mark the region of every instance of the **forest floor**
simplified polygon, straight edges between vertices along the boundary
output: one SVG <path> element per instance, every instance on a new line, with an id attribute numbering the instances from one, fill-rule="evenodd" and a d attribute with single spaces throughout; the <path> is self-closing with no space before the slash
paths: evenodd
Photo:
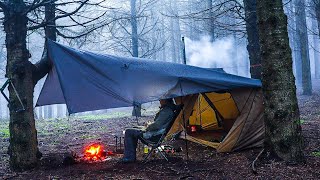
<path id="1" fill-rule="evenodd" d="M 39 167 L 30 171 L 18 173 L 10 171 L 8 167 L 8 161 L 9 157 L 6 153 L 9 142 L 8 121 L 0 121 L 0 179 L 80 179 L 193 179 L 320 179 L 320 81 L 314 82 L 314 92 L 312 96 L 298 95 L 301 118 L 302 131 L 305 141 L 305 151 L 306 163 L 295 165 L 289 165 L 283 162 L 258 160 L 256 163 L 256 173 L 252 172 L 251 163 L 262 149 L 252 149 L 239 152 L 227 153 L 217 153 L 214 149 L 206 147 L 193 143 L 188 143 L 188 149 L 189 159 L 186 160 L 186 151 L 184 141 L 177 141 L 168 143 L 176 147 L 182 147 L 183 151 L 179 153 L 177 152 L 169 155 L 171 161 L 167 162 L 161 158 L 155 157 L 146 163 L 142 163 L 143 155 L 143 150 L 138 151 L 138 162 L 129 164 L 125 164 L 119 163 L 120 156 L 110 156 L 109 160 L 97 163 L 85 163 L 83 162 L 70 165 L 64 161 L 66 156 L 72 152 L 80 154 L 86 144 L 97 142 L 105 144 L 107 150 L 114 150 L 115 144 L 115 140 L 114 135 L 121 135 L 124 128 L 136 125 L 136 118 L 126 117 L 115 118 L 113 117 L 90 117 L 82 118 L 72 117 L 68 119 L 40 120 L 37 121 L 38 138 L 40 150 L 43 154 Z M 154 118 L 151 116 L 139 118 L 140 123 Z"/>

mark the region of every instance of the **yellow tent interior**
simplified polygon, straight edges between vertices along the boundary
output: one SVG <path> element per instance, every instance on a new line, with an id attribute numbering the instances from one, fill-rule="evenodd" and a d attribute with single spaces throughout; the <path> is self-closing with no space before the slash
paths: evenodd
<path id="1" fill-rule="evenodd" d="M 169 136 L 182 131 L 187 133 L 181 133 L 180 137 L 198 143 L 215 148 L 219 152 L 227 152 L 249 148 L 262 146 L 264 139 L 264 132 L 263 109 L 262 92 L 260 88 L 243 88 L 241 89 L 237 89 L 226 92 L 213 92 L 190 95 L 180 98 L 176 98 L 175 100 L 178 104 L 183 103 L 184 107 L 175 121 L 169 133 Z"/>

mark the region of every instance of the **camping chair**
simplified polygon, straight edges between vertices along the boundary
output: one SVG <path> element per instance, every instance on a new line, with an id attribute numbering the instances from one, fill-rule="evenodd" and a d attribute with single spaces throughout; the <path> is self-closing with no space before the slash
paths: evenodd
<path id="1" fill-rule="evenodd" d="M 145 138 L 142 136 L 139 138 L 142 142 L 148 146 L 151 146 L 151 149 L 146 156 L 143 161 L 147 162 L 146 161 L 154 150 L 157 149 L 159 153 L 162 157 L 168 161 L 168 159 L 163 152 L 164 150 L 161 146 L 163 141 L 167 135 L 176 119 L 178 116 L 183 107 L 183 105 L 179 105 L 174 112 L 174 116 L 173 117 L 168 124 L 167 127 L 160 130 L 155 134 L 149 138 Z"/>

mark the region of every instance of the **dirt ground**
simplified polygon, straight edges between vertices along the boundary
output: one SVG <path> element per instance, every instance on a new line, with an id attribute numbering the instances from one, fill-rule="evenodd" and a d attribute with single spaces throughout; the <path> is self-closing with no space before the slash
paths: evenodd
<path id="1" fill-rule="evenodd" d="M 120 156 L 112 156 L 110 160 L 98 163 L 83 163 L 69 164 L 64 161 L 66 156 L 72 152 L 80 154 L 87 143 L 100 142 L 105 145 L 107 150 L 115 150 L 115 135 L 121 136 L 123 129 L 136 125 L 136 119 L 127 117 L 106 119 L 94 119 L 90 120 L 74 118 L 37 121 L 37 125 L 39 145 L 40 150 L 43 154 L 40 166 L 33 170 L 20 173 L 16 173 L 9 170 L 8 165 L 8 156 L 6 152 L 8 144 L 8 135 L 5 131 L 0 132 L 0 156 L 1 160 L 0 165 L 0 178 L 7 179 L 108 179 L 218 179 L 320 179 L 320 96 L 319 80 L 315 84 L 314 94 L 311 96 L 298 95 L 303 133 L 305 140 L 305 149 L 306 163 L 297 165 L 288 165 L 283 162 L 258 160 L 256 164 L 257 173 L 253 173 L 251 163 L 262 149 L 252 149 L 239 152 L 229 153 L 217 153 L 214 149 L 205 147 L 194 143 L 188 143 L 188 161 L 186 155 L 185 141 L 181 141 L 167 142 L 178 148 L 181 147 L 184 151 L 177 153 L 169 154 L 169 163 L 159 157 L 153 157 L 146 163 L 141 162 L 144 156 L 142 146 L 138 152 L 138 163 L 124 164 L 118 162 Z M 153 119 L 153 116 L 138 119 L 140 123 Z M 2 127 L 7 126 L 8 122 L 0 122 Z"/>

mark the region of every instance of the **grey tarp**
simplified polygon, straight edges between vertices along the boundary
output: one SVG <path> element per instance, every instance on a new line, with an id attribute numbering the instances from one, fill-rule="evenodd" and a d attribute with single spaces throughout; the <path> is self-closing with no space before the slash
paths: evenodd
<path id="1" fill-rule="evenodd" d="M 37 106 L 56 104 L 66 104 L 69 112 L 72 113 L 102 109 L 131 106 L 162 99 L 204 92 L 210 92 L 227 91 L 233 89 L 245 87 L 261 87 L 261 81 L 229 74 L 219 70 L 207 69 L 198 67 L 180 64 L 149 60 L 138 58 L 132 58 L 118 57 L 110 55 L 100 54 L 74 49 L 49 40 L 47 42 L 49 59 L 53 62 L 53 67 L 46 80 L 37 102 Z"/>

